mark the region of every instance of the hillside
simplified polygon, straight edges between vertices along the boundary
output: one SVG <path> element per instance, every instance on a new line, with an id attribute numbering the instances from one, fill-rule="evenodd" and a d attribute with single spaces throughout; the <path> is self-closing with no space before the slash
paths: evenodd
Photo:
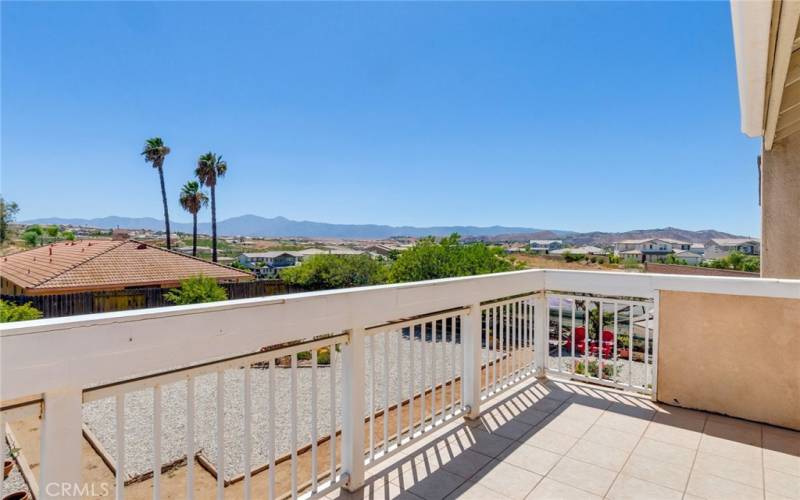
<path id="1" fill-rule="evenodd" d="M 368 224 L 337 224 L 308 221 L 297 221 L 281 217 L 267 218 L 255 215 L 244 215 L 218 221 L 218 232 L 222 236 L 281 237 L 304 237 L 354 239 L 382 239 L 394 236 L 408 236 L 419 237 L 432 235 L 443 236 L 456 232 L 464 236 L 490 236 L 500 234 L 534 233 L 541 230 L 532 228 L 496 226 L 487 227 L 467 226 L 438 226 L 430 227 L 396 226 Z M 130 229 L 163 230 L 164 226 L 163 221 L 155 218 L 134 218 L 109 216 L 107 217 L 90 219 L 46 218 L 23 221 L 27 224 L 52 224 L 82 226 L 104 229 L 121 228 Z M 190 223 L 171 221 L 173 231 L 189 232 L 193 229 Z M 199 223 L 197 231 L 209 235 L 211 231 L 210 223 Z M 568 234 L 564 231 L 556 231 L 557 234 Z"/>
<path id="2" fill-rule="evenodd" d="M 470 239 L 492 242 L 526 242 L 532 239 L 562 239 L 567 244 L 577 246 L 583 245 L 608 246 L 617 241 L 631 239 L 666 238 L 696 243 L 704 243 L 712 238 L 734 238 L 742 236 L 711 229 L 695 231 L 670 227 L 665 228 L 633 230 L 625 232 L 592 232 L 582 233 L 572 232 L 561 236 L 551 231 L 541 231 L 526 233 L 504 234 L 472 238 Z"/>

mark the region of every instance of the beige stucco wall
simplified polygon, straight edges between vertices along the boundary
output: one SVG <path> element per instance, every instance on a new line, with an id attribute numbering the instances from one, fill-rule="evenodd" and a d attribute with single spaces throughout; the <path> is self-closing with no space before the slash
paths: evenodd
<path id="1" fill-rule="evenodd" d="M 684 407 L 704 410 L 800 430 L 800 300 L 698 293 L 662 291 L 660 295 L 657 396 L 659 401 Z"/>
<path id="2" fill-rule="evenodd" d="M 800 278 L 800 134 L 796 134 L 774 144 L 772 150 L 763 152 L 762 159 L 762 180 L 761 184 L 762 214 L 762 276 L 774 278 Z"/>

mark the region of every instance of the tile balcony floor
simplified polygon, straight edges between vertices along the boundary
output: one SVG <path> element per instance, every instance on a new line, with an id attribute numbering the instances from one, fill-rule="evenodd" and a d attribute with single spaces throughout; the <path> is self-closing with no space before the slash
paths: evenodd
<path id="1" fill-rule="evenodd" d="M 800 432 L 702 412 L 653 403 L 649 398 L 614 390 L 552 379 L 529 382 L 485 402 L 480 420 L 468 422 L 461 419 L 449 423 L 403 452 L 367 471 L 366 487 L 354 494 L 343 491 L 330 494 L 328 499 L 395 498 L 439 500 L 444 498 L 495 499 L 699 499 L 800 499 Z"/>

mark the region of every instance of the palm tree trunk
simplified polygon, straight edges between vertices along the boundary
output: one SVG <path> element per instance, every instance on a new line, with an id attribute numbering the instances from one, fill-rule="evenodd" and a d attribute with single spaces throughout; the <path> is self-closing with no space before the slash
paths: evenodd
<path id="1" fill-rule="evenodd" d="M 168 211 L 168 206 L 164 179 L 163 168 L 159 164 L 158 169 L 160 180 L 161 189 L 164 212 L 165 223 L 166 229 L 166 243 L 167 249 L 171 249 L 171 242 L 170 227 Z"/>
<path id="2" fill-rule="evenodd" d="M 192 256 L 196 257 L 197 253 L 197 212 L 193 212 L 193 243 Z"/>
<path id="3" fill-rule="evenodd" d="M 212 226 L 212 261 L 216 263 L 218 259 L 217 252 L 217 234 L 216 211 L 215 184 L 210 187 L 211 195 L 211 204 Z"/>

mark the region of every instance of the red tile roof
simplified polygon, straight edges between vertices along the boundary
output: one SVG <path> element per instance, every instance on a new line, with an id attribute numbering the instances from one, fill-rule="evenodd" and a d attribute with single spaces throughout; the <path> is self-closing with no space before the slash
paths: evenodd
<path id="1" fill-rule="evenodd" d="M 100 240 L 86 240 L 71 242 L 60 242 L 3 257 L 0 263 L 0 276 L 30 292 L 81 291 L 100 289 L 120 289 L 133 286 L 173 286 L 190 277 L 200 274 L 215 278 L 220 282 L 237 282 L 253 280 L 252 274 L 133 240 L 122 241 Z"/>

